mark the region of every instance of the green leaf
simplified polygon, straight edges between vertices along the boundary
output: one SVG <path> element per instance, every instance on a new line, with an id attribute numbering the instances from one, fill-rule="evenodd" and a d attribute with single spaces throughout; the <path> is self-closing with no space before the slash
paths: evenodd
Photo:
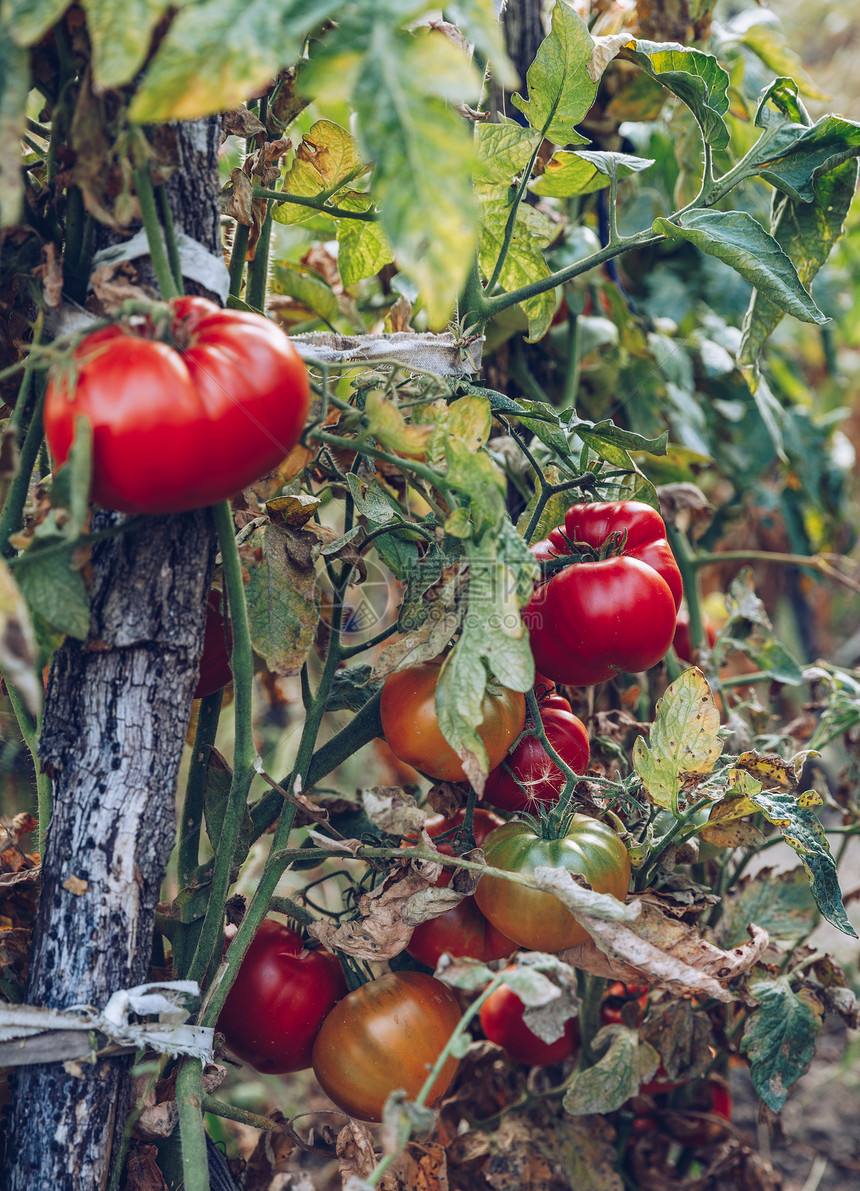
<path id="1" fill-rule="evenodd" d="M 788 685 L 800 686 L 804 680 L 802 667 L 782 643 L 774 639 L 760 641 L 754 637 L 747 640 L 733 640 L 733 647 L 754 661 L 759 669 L 770 675 L 774 681 Z"/>
<path id="2" fill-rule="evenodd" d="M 618 1024 L 602 1028 L 591 1042 L 596 1052 L 606 1047 L 606 1053 L 592 1066 L 577 1072 L 569 1079 L 563 1102 L 564 1110 L 572 1116 L 578 1116 L 595 1113 L 601 1114 L 616 1111 L 629 1099 L 637 1094 L 641 1084 L 651 1078 L 659 1066 L 659 1054 L 650 1044 L 640 1041 L 637 1031 Z"/>
<path id="3" fill-rule="evenodd" d="M 506 482 L 503 472 L 487 453 L 475 453 L 462 440 L 451 438 L 445 443 L 447 468 L 446 480 L 449 485 L 467 496 L 469 500 L 473 532 L 477 536 L 489 529 L 497 529 L 505 515 L 505 500 Z M 457 532 L 456 536 L 465 536 Z"/>
<path id="4" fill-rule="evenodd" d="M 744 278 L 787 312 L 804 321 L 821 324 L 828 321 L 800 282 L 794 265 L 774 238 L 748 213 L 736 211 L 692 210 L 680 216 L 676 223 L 660 217 L 654 221 L 654 233 L 680 237 L 692 243 L 702 251 L 730 265 Z"/>
<path id="5" fill-rule="evenodd" d="M 32 547 L 25 556 L 26 560 L 16 568 L 16 578 L 19 587 L 31 611 L 59 631 L 80 640 L 85 640 L 89 631 L 89 599 L 83 579 L 79 571 L 70 568 L 68 556 L 52 554 L 40 560 L 38 547 Z"/>
<path id="6" fill-rule="evenodd" d="M 286 296 L 295 300 L 331 327 L 338 315 L 339 309 L 337 296 L 327 281 L 318 273 L 307 266 L 280 264 L 276 267 L 273 293 Z"/>
<path id="7" fill-rule="evenodd" d="M 753 25 L 744 31 L 741 41 L 775 74 L 781 76 L 789 76 L 797 82 L 800 91 L 809 98 L 827 103 L 831 98 L 828 94 L 819 89 L 804 69 L 801 58 L 788 44 L 782 31 L 773 25 L 763 23 Z"/>
<path id="8" fill-rule="evenodd" d="M 283 676 L 298 673 L 310 649 L 319 620 L 319 608 L 314 571 L 311 535 L 271 524 L 257 528 L 248 540 L 249 550 L 257 552 L 260 560 L 248 564 L 248 580 L 245 590 L 251 639 L 254 650 L 265 662 L 270 671 Z"/>
<path id="9" fill-rule="evenodd" d="M 0 559 L 0 668 L 5 683 L 18 691 L 35 721 L 42 706 L 44 694 L 40 669 L 38 668 L 39 654 L 37 640 L 25 600 L 5 559 Z"/>
<path id="10" fill-rule="evenodd" d="M 510 91 L 519 84 L 516 71 L 507 54 L 501 25 L 498 16 L 498 5 L 496 0 L 457 0 L 452 4 L 444 6 L 447 16 L 461 31 L 482 57 L 491 64 L 494 82 Z"/>
<path id="11" fill-rule="evenodd" d="M 322 119 L 315 122 L 301 140 L 290 168 L 284 176 L 281 189 L 285 192 L 299 197 L 314 198 L 333 196 L 339 188 L 371 168 L 362 162 L 356 143 L 349 132 L 332 121 Z M 286 224 L 302 223 L 319 215 L 317 210 L 290 203 L 275 203 L 272 207 L 274 220 Z M 357 209 L 366 209 L 371 205 L 369 199 L 365 198 L 366 207 Z"/>
<path id="12" fill-rule="evenodd" d="M 534 682 L 534 664 L 526 631 L 518 613 L 524 587 L 532 581 L 536 572 L 534 560 L 525 545 L 512 530 L 500 543 L 496 535 L 488 533 L 482 541 L 466 543 L 469 560 L 468 607 L 461 636 L 444 663 L 437 687 L 436 708 L 441 732 L 461 758 L 466 774 L 480 794 L 488 771 L 487 753 L 476 729 L 481 721 L 481 707 L 489 670 L 501 684 L 513 690 L 528 691 Z"/>
<path id="13" fill-rule="evenodd" d="M 806 935 L 814 926 L 816 919 L 816 907 L 805 870 L 799 866 L 787 872 L 776 872 L 770 867 L 749 878 L 744 878 L 724 897 L 721 946 L 725 949 L 730 949 L 748 941 L 748 925 L 754 924 L 766 930 L 771 938 L 793 942 Z"/>
<path id="14" fill-rule="evenodd" d="M 720 717 L 704 675 L 695 668 L 690 668 L 671 684 L 658 702 L 648 745 L 640 736 L 636 741 L 633 753 L 633 764 L 651 802 L 670 811 L 677 817 L 679 813 L 678 796 L 685 784 L 696 784 L 710 774 L 723 748 L 719 733 Z"/>
<path id="15" fill-rule="evenodd" d="M 770 227 L 771 234 L 795 266 L 801 283 L 808 288 L 836 242 L 841 238 L 857 185 L 858 163 L 853 159 L 816 178 L 813 202 L 797 202 L 785 195 L 775 194 Z M 742 341 L 738 353 L 738 362 L 742 365 L 755 363 L 769 335 L 783 317 L 783 310 L 757 289 L 753 294 L 744 320 Z"/>
<path id="16" fill-rule="evenodd" d="M 631 431 L 618 427 L 608 418 L 596 424 L 579 419 L 573 414 L 569 423 L 583 441 L 609 462 L 621 466 L 622 456 L 617 454 L 608 455 L 607 450 L 611 447 L 623 452 L 627 460 L 627 465 L 631 466 L 627 452 L 632 451 L 646 452 L 656 456 L 667 455 L 668 437 L 667 431 L 655 439 L 650 439 Z"/>
<path id="17" fill-rule="evenodd" d="M 349 287 L 368 277 L 375 276 L 385 265 L 394 261 L 394 254 L 381 223 L 339 217 L 337 221 L 338 269 L 344 286 Z M 359 192 L 347 191 L 337 195 L 337 205 L 345 210 L 366 211 L 374 207 L 370 197 Z"/>
<path id="18" fill-rule="evenodd" d="M 21 168 L 21 139 L 26 126 L 27 99 L 30 86 L 29 54 L 12 40 L 10 33 L 19 33 L 12 27 L 11 18 L 0 25 L 0 227 L 7 227 L 19 222 L 23 192 L 23 182 Z"/>
<path id="19" fill-rule="evenodd" d="M 838 115 L 822 116 L 811 128 L 791 122 L 779 122 L 766 129 L 756 146 L 752 149 L 748 160 L 749 172 L 757 174 L 797 202 L 814 202 L 816 178 L 831 171 L 846 161 L 860 155 L 860 124 Z M 760 107 L 758 118 L 765 119 L 766 108 Z"/>
<path id="20" fill-rule="evenodd" d="M 607 187 L 610 182 L 613 164 L 619 179 L 643 170 L 654 164 L 654 160 L 633 156 L 628 154 L 580 150 L 572 152 L 561 150 L 546 164 L 545 171 L 531 188 L 537 195 L 553 197 L 570 197 L 593 192 Z"/>
<path id="21" fill-rule="evenodd" d="M 130 119 L 141 124 L 193 119 L 238 105 L 273 79 L 280 69 L 300 59 L 306 35 L 332 17 L 339 7 L 337 0 L 206 0 L 180 9 L 148 68 L 129 110 Z"/>
<path id="22" fill-rule="evenodd" d="M 148 56 L 152 32 L 166 11 L 173 6 L 170 0 L 135 0 L 119 5 L 113 0 L 82 0 L 87 20 L 87 32 L 91 42 L 93 78 L 97 87 L 116 88 L 131 81 L 138 72 Z"/>
<path id="23" fill-rule="evenodd" d="M 791 1087 L 807 1070 L 815 1050 L 816 1038 L 821 1029 L 823 1013 L 821 1005 L 807 991 L 793 992 L 787 977 L 767 977 L 749 979 L 748 992 L 760 1003 L 747 1021 L 739 1049 L 749 1058 L 752 1081 L 759 1097 L 772 1111 L 779 1112 L 784 1105 Z"/>
<path id="24" fill-rule="evenodd" d="M 369 483 L 361 480 L 355 473 L 351 472 L 347 476 L 347 483 L 357 512 L 379 525 L 389 522 L 395 516 L 396 508 L 375 480 Z"/>
<path id="25" fill-rule="evenodd" d="M 587 139 L 575 131 L 575 125 L 582 121 L 594 102 L 598 85 L 589 74 L 594 44 L 584 21 L 564 0 L 558 0 L 553 10 L 550 32 L 541 45 L 527 73 L 528 101 L 516 94 L 511 101 L 526 117 L 530 125 L 543 136 L 559 144 L 584 144 Z"/>
<path id="26" fill-rule="evenodd" d="M 728 93 L 729 76 L 713 55 L 674 43 L 656 43 L 637 39 L 633 44 L 635 48 L 624 48 L 619 56 L 634 62 L 647 74 L 683 100 L 696 118 L 706 142 L 716 149 L 724 149 L 729 142 L 729 132 L 724 119 L 729 106 Z"/>
<path id="27" fill-rule="evenodd" d="M 747 797 L 781 833 L 786 841 L 796 852 L 810 879 L 811 892 L 823 917 L 838 929 L 853 937 L 858 936 L 845 911 L 838 880 L 838 870 L 821 823 L 810 806 L 821 802 L 817 795 L 798 795 L 792 791 L 747 791 Z"/>
<path id="28" fill-rule="evenodd" d="M 26 47 L 31 46 L 39 42 L 70 6 L 70 0 L 4 0 L 2 17 L 11 37 L 17 46 Z"/>
<path id="29" fill-rule="evenodd" d="M 381 21 L 375 22 L 353 95 L 363 149 L 375 163 L 372 187 L 380 206 L 383 226 L 401 267 L 419 286 L 431 327 L 442 326 L 449 317 L 468 274 L 477 238 L 477 206 L 472 187 L 475 148 L 464 124 L 447 101 L 471 98 L 476 76 L 460 51 L 444 38 L 400 33 Z"/>

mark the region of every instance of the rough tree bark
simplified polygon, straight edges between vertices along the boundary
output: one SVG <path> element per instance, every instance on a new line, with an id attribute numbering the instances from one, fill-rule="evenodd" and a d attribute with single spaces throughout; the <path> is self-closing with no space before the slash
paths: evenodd
<path id="1" fill-rule="evenodd" d="M 43 863 L 42 888 L 28 989 L 28 1003 L 61 1008 L 86 1002 L 100 1011 L 113 992 L 146 980 L 156 902 L 174 838 L 176 785 L 199 657 L 215 547 L 211 514 L 205 510 L 157 519 L 99 544 L 94 551 L 90 635 L 86 642 L 67 641 L 54 660 L 48 692 L 40 754 L 53 779 L 54 807 Z M 79 1075 L 55 1064 L 19 1068 L 15 1082 L 6 1166 L 9 1191 L 90 1191 L 106 1187 L 127 1116 L 129 1059 L 114 1058 L 81 1065 Z M 183 198 L 173 209 L 176 226 L 218 253 L 218 121 L 179 127 L 183 161 L 170 189 Z M 102 513 L 101 526 L 122 521 L 118 514 Z"/>

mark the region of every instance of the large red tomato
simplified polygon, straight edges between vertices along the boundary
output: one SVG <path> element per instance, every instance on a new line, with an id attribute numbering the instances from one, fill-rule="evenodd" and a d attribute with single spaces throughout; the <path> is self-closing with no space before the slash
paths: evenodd
<path id="1" fill-rule="evenodd" d="M 585 878 L 594 891 L 611 894 L 621 901 L 626 900 L 631 872 L 629 856 L 623 843 L 611 828 L 600 821 L 578 813 L 573 816 L 566 836 L 560 839 L 543 840 L 527 822 L 510 821 L 487 836 L 483 848 L 488 867 L 531 876 L 537 867 L 564 868 Z M 526 949 L 554 952 L 583 943 L 590 937 L 570 911 L 554 894 L 531 888 L 489 874 L 481 877 L 475 895 L 479 907 L 492 924 Z"/>
<path id="2" fill-rule="evenodd" d="M 456 782 L 467 780 L 461 760 L 441 733 L 435 706 L 436 689 L 441 670 L 441 663 L 424 663 L 391 674 L 386 678 L 382 692 L 380 712 L 385 739 L 397 757 L 436 780 Z M 491 770 L 499 764 L 522 729 L 525 721 L 525 696 L 490 681 L 483 699 L 481 720 L 476 729 L 487 750 Z"/>
<path id="3" fill-rule="evenodd" d="M 313 1043 L 326 1015 L 348 991 L 339 961 L 334 955 L 321 950 L 309 951 L 298 934 L 275 920 L 267 919 L 260 926 L 244 958 L 218 1020 L 217 1029 L 224 1034 L 227 1046 L 239 1057 L 263 1073 L 272 1074 L 291 1072 L 310 1067 Z"/>
<path id="4" fill-rule="evenodd" d="M 522 616 L 528 626 L 536 667 L 548 678 L 571 685 L 589 685 L 605 681 L 619 671 L 640 672 L 658 663 L 671 645 L 683 589 L 681 577 L 665 535 L 665 526 L 657 511 L 640 501 L 573 505 L 565 515 L 565 524 L 531 549 L 539 561 L 581 552 L 581 559 L 537 587 Z"/>
<path id="5" fill-rule="evenodd" d="M 350 992 L 326 1017 L 313 1048 L 313 1068 L 317 1079 L 332 1101 L 347 1114 L 368 1121 L 380 1121 L 387 1095 L 401 1088 L 410 1099 L 416 1097 L 462 1016 L 457 999 L 448 987 L 428 974 L 402 971 L 384 975 Z M 456 1072 L 459 1061 L 449 1057 L 431 1089 L 430 1103 L 438 1101 L 447 1089 Z"/>
<path id="6" fill-rule="evenodd" d="M 578 1024 L 575 1018 L 567 1019 L 562 1037 L 551 1043 L 545 1042 L 530 1030 L 524 1021 L 525 1005 L 507 984 L 502 984 L 491 993 L 479 1011 L 481 1025 L 487 1038 L 491 1041 L 503 1047 L 509 1056 L 517 1062 L 535 1066 L 545 1066 L 562 1061 L 573 1056 L 579 1048 L 580 1038 Z"/>
<path id="7" fill-rule="evenodd" d="M 408 953 L 431 968 L 435 967 L 441 955 L 446 952 L 455 957 L 467 956 L 483 962 L 504 958 L 516 950 L 516 944 L 492 926 L 478 907 L 473 896 L 467 896 L 452 910 L 416 926 L 407 949 Z M 465 810 L 460 808 L 450 819 L 440 815 L 434 816 L 424 824 L 425 829 L 434 840 L 439 851 L 447 855 L 453 855 L 453 845 L 447 840 L 437 840 L 439 836 L 456 831 L 464 822 Z M 476 845 L 480 846 L 491 831 L 503 825 L 504 820 L 486 809 L 476 808 L 473 814 L 473 831 Z M 448 887 L 455 870 L 445 868 L 436 882 L 436 887 Z"/>
<path id="8" fill-rule="evenodd" d="M 229 497 L 276 466 L 296 443 L 307 415 L 310 391 L 306 368 L 287 336 L 269 319 L 250 313 L 223 309 L 200 297 L 181 297 L 169 303 L 169 324 L 163 329 L 149 316 L 100 329 L 85 337 L 74 351 L 75 379 L 63 372 L 49 380 L 44 403 L 45 433 L 56 466 L 63 466 L 75 439 L 77 418 L 83 416 L 91 424 L 93 436 L 92 498 L 100 504 L 130 513 L 172 513 L 208 505 Z"/>
<path id="9" fill-rule="evenodd" d="M 505 810 L 534 812 L 538 803 L 556 803 L 565 785 L 565 776 L 534 736 L 524 736 L 498 768 L 489 773 L 483 796 L 490 804 Z M 569 703 L 560 696 L 552 694 L 539 704 L 540 717 L 550 744 L 575 773 L 584 774 L 589 762 L 590 753 L 587 731 L 581 720 L 572 713 Z"/>

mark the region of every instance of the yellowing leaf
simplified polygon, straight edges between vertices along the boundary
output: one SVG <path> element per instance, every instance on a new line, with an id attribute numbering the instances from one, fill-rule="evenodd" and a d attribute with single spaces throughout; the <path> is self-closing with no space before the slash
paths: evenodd
<path id="1" fill-rule="evenodd" d="M 364 173 L 369 167 L 362 162 L 356 143 L 348 131 L 332 121 L 323 119 L 317 121 L 303 137 L 297 148 L 295 157 L 289 170 L 284 177 L 282 189 L 291 195 L 316 198 L 324 194 L 333 194 L 337 188 Z M 273 218 L 282 223 L 301 223 L 318 215 L 317 210 L 289 203 L 280 203 L 273 206 Z"/>
<path id="2" fill-rule="evenodd" d="M 719 714 L 704 675 L 694 667 L 685 672 L 669 686 L 657 705 L 657 714 L 650 733 L 650 746 L 641 738 L 637 739 L 633 755 L 633 763 L 650 801 L 679 815 L 678 798 L 683 787 L 695 784 L 710 773 L 722 750 L 719 734 Z"/>
<path id="3" fill-rule="evenodd" d="M 433 427 L 408 424 L 404 418 L 398 407 L 378 390 L 371 390 L 367 396 L 365 411 L 370 432 L 383 446 L 413 457 L 423 455 L 430 440 Z"/>

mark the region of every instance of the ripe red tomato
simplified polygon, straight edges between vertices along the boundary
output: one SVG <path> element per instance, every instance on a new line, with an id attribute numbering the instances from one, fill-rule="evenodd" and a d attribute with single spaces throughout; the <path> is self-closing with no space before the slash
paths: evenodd
<path id="1" fill-rule="evenodd" d="M 618 671 L 637 672 L 653 667 L 667 652 L 674 634 L 676 613 L 682 597 L 682 580 L 665 535 L 665 526 L 657 511 L 640 501 L 572 505 L 565 517 L 565 524 L 531 548 L 539 560 L 573 554 L 576 545 L 589 546 L 591 553 L 538 586 L 522 616 L 529 628 L 535 664 L 547 678 L 572 685 L 590 685 L 608 680 Z M 627 534 L 623 545 L 619 536 L 614 556 L 598 557 L 609 536 Z"/>
<path id="2" fill-rule="evenodd" d="M 232 680 L 228 642 L 233 643 L 228 621 L 225 627 L 225 619 L 221 611 L 223 598 L 222 593 L 213 588 L 208 595 L 202 655 L 200 661 L 198 682 L 194 692 L 194 698 L 203 698 L 222 689 Z"/>
<path id="3" fill-rule="evenodd" d="M 631 872 L 629 856 L 623 843 L 606 823 L 576 813 L 565 838 L 545 841 L 525 822 L 511 821 L 489 834 L 483 846 L 488 866 L 529 876 L 540 866 L 562 868 L 584 877 L 595 891 L 612 894 L 621 901 L 626 900 Z M 526 949 L 554 952 L 585 942 L 589 936 L 570 911 L 552 893 L 531 889 L 491 875 L 481 877 L 475 895 L 479 907 L 493 925 Z"/>
<path id="4" fill-rule="evenodd" d="M 217 1029 L 224 1034 L 228 1048 L 259 1071 L 268 1074 L 286 1073 L 310 1067 L 313 1043 L 326 1015 L 348 991 L 339 961 L 334 955 L 321 950 L 307 951 L 299 934 L 275 920 L 267 919 L 260 926 L 244 958 L 218 1020 Z"/>
<path id="5" fill-rule="evenodd" d="M 383 686 L 380 711 L 385 739 L 396 756 L 436 780 L 456 782 L 467 780 L 461 761 L 440 730 L 435 705 L 436 689 L 441 669 L 441 663 L 430 662 L 388 675 Z M 482 704 L 482 718 L 476 729 L 488 753 L 490 770 L 498 766 L 523 728 L 525 720 L 525 698 L 522 693 L 513 691 L 494 682 L 489 683 Z"/>
<path id="6" fill-rule="evenodd" d="M 66 373 L 50 379 L 43 406 L 46 438 L 56 466 L 65 463 L 76 435 L 76 417 L 83 416 L 90 422 L 93 434 L 92 499 L 106 506 L 130 513 L 172 513 L 208 505 L 229 497 L 276 466 L 296 444 L 307 415 L 310 391 L 306 368 L 289 339 L 270 320 L 251 313 L 223 309 L 200 297 L 181 297 L 169 303 L 171 320 L 163 341 L 151 317 L 102 328 L 85 337 L 75 350 L 76 379 L 73 388 Z"/>
<path id="7" fill-rule="evenodd" d="M 565 785 L 565 776 L 534 736 L 525 736 L 515 747 L 501 765 L 489 774 L 483 796 L 490 804 L 505 810 L 534 812 L 539 803 L 556 803 Z M 590 752 L 587 732 L 581 720 L 572 713 L 569 702 L 554 694 L 539 704 L 540 717 L 550 744 L 575 773 L 584 774 L 589 762 Z"/>
<path id="8" fill-rule="evenodd" d="M 348 1115 L 367 1121 L 379 1121 L 389 1093 L 402 1088 L 410 1099 L 416 1096 L 462 1016 L 457 999 L 446 985 L 425 973 L 402 971 L 385 974 L 350 992 L 327 1016 L 313 1046 L 313 1067 L 316 1078 L 332 1101 Z M 458 1060 L 449 1057 L 431 1089 L 430 1103 L 436 1103 L 444 1094 L 457 1070 Z"/>
<path id="9" fill-rule="evenodd" d="M 408 953 L 433 969 L 445 951 L 455 957 L 467 956 L 483 962 L 504 958 L 516 950 L 517 945 L 489 923 L 478 907 L 473 896 L 468 896 L 451 910 L 416 927 L 407 948 Z M 425 829 L 434 840 L 439 851 L 447 855 L 454 855 L 452 843 L 436 837 L 456 830 L 464 822 L 465 810 L 461 809 L 448 819 L 438 814 L 425 823 Z M 502 818 L 483 808 L 475 808 L 473 815 L 473 831 L 476 845 L 480 846 L 490 832 L 504 823 Z M 445 869 L 436 882 L 436 887 L 448 887 L 455 870 Z"/>
<path id="10" fill-rule="evenodd" d="M 562 1061 L 573 1056 L 579 1048 L 580 1038 L 577 1021 L 573 1018 L 566 1020 L 564 1034 L 552 1043 L 547 1043 L 534 1034 L 524 1022 L 525 1006 L 518 996 L 504 983 L 491 993 L 479 1011 L 481 1025 L 487 1038 L 505 1049 L 506 1053 L 515 1061 L 533 1066 L 545 1066 Z"/>

